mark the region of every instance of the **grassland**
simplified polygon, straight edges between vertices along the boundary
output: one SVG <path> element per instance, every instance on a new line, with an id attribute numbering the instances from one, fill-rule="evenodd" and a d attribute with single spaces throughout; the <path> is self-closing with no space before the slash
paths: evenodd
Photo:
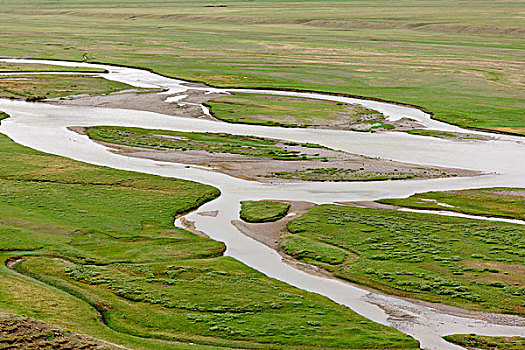
<path id="1" fill-rule="evenodd" d="M 481 189 L 419 193 L 403 199 L 386 199 L 380 200 L 377 202 L 418 209 L 443 210 L 475 215 L 494 217 L 501 217 L 521 220 L 525 220 L 525 189 L 521 188 L 487 188 Z"/>
<path id="2" fill-rule="evenodd" d="M 444 337 L 446 340 L 464 347 L 469 350 L 520 350 L 525 348 L 525 338 L 519 337 L 497 337 L 481 336 L 473 334 L 465 335 L 467 334 L 458 334 L 456 335 L 451 335 Z"/>
<path id="3" fill-rule="evenodd" d="M 378 289 L 388 293 L 477 310 L 525 315 L 525 306 L 523 299 L 525 292 L 524 256 L 525 230 L 519 225 L 497 223 L 383 209 L 371 209 L 334 205 L 320 205 L 286 225 L 291 235 L 284 236 L 279 246 L 283 251 L 301 261 L 322 267 L 337 277 Z"/>
<path id="4" fill-rule="evenodd" d="M 211 100 L 205 104 L 209 107 L 213 116 L 223 121 L 233 123 L 252 124 L 287 127 L 325 127 L 337 129 L 343 129 L 365 131 L 391 129 L 395 126 L 385 123 L 385 117 L 380 113 L 357 105 L 311 99 L 279 96 L 260 94 L 233 93 L 232 95 L 219 97 Z"/>
<path id="5" fill-rule="evenodd" d="M 184 132 L 123 127 L 116 127 L 99 126 L 86 128 L 86 132 L 90 138 L 99 141 L 135 147 L 165 150 L 176 150 L 185 151 L 190 150 L 205 151 L 211 153 L 226 153 L 244 156 L 280 160 L 304 160 L 317 158 L 307 154 L 289 150 L 280 145 L 278 141 L 272 139 L 250 136 L 235 135 L 224 133 L 208 133 Z M 323 148 L 322 146 L 314 144 L 303 144 L 310 148 Z"/>
<path id="6" fill-rule="evenodd" d="M 86 94 L 93 95 L 108 94 L 114 92 L 133 88 L 126 84 L 95 77 L 74 75 L 49 75 L 43 74 L 38 76 L 29 74 L 27 75 L 0 76 L 0 98 L 25 99 L 29 101 L 36 101 L 49 98 L 63 98 L 68 96 Z"/>
<path id="7" fill-rule="evenodd" d="M 219 195 L 219 191 L 213 187 L 186 181 L 121 171 L 89 165 L 35 151 L 16 144 L 4 136 L 0 136 L 0 159 L 10 167 L 0 167 L 0 284 L 0 310 L 37 319 L 56 326 L 134 349 L 203 349 L 216 346 L 249 348 L 302 349 L 311 347 L 334 348 L 416 349 L 417 342 L 394 330 L 371 322 L 326 298 L 299 290 L 265 276 L 230 258 L 222 256 L 224 244 L 173 227 L 174 215 L 191 209 Z M 172 341 L 191 342 L 201 345 L 180 344 Z"/>
<path id="8" fill-rule="evenodd" d="M 1 55 L 78 60 L 99 61 L 146 67 L 163 74 L 211 84 L 216 86 L 299 89 L 361 95 L 423 106 L 435 114 L 436 118 L 461 125 L 524 134 L 523 53 L 523 3 L 518 1 L 469 0 L 460 2 L 454 1 L 371 0 L 353 1 L 317 0 L 297 1 L 221 1 L 222 8 L 195 1 L 178 1 L 176 5 L 156 0 L 143 1 L 141 6 L 130 0 L 116 0 L 108 3 L 83 0 L 64 0 L 59 3 L 45 0 L 4 1 L 0 15 Z"/>
<path id="9" fill-rule="evenodd" d="M 241 204 L 240 216 L 242 220 L 253 223 L 260 222 L 268 222 L 275 221 L 282 218 L 287 215 L 290 208 L 290 203 L 275 201 L 264 200 L 260 201 L 242 201 Z"/>
<path id="10" fill-rule="evenodd" d="M 13 72 L 18 72 L 16 73 L 25 72 L 74 72 L 97 73 L 103 73 L 107 70 L 97 68 L 85 67 L 69 67 L 52 65 L 31 63 L 20 63 L 0 62 L 0 73 Z"/>

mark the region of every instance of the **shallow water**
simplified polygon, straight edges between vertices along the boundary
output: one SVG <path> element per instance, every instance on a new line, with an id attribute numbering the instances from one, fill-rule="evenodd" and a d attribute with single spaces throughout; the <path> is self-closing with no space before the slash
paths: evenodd
<path id="1" fill-rule="evenodd" d="M 453 333 L 475 333 L 489 335 L 525 335 L 525 328 L 502 326 L 472 319 L 448 315 L 432 308 L 398 298 L 368 291 L 337 280 L 311 275 L 287 265 L 275 251 L 240 233 L 231 225 L 231 221 L 239 218 L 239 201 L 246 199 L 271 199 L 304 200 L 319 203 L 370 200 L 408 196 L 417 192 L 498 186 L 525 187 L 525 146 L 519 137 L 497 136 L 497 140 L 485 141 L 451 141 L 398 133 L 365 133 L 331 130 L 295 129 L 220 123 L 206 120 L 176 117 L 141 111 L 73 106 L 61 106 L 5 100 L 0 100 L 0 108 L 12 117 L 1 122 L 0 131 L 19 143 L 43 151 L 95 164 L 121 169 L 186 179 L 214 185 L 222 191 L 221 197 L 199 208 L 198 212 L 219 210 L 217 217 L 203 216 L 192 213 L 185 218 L 195 222 L 196 228 L 227 244 L 227 254 L 268 275 L 303 289 L 324 295 L 375 321 L 392 326 L 417 338 L 425 349 L 456 349 L 461 348 L 444 341 L 441 336 Z M 292 141 L 317 143 L 330 147 L 364 155 L 420 164 L 481 170 L 490 174 L 475 177 L 401 181 L 279 184 L 262 184 L 235 178 L 202 167 L 162 162 L 113 154 L 107 148 L 69 130 L 67 126 L 88 126 L 92 125 L 130 126 L 171 130 L 225 132 L 286 139 Z M 55 64 L 65 66 L 102 68 L 109 71 L 98 76 L 139 87 L 168 89 L 165 95 L 183 92 L 188 89 L 181 80 L 171 79 L 138 69 L 84 63 L 30 60 L 34 63 Z M 359 104 L 382 112 L 391 120 L 410 117 L 433 129 L 473 133 L 447 124 L 431 120 L 429 115 L 417 109 L 380 102 L 317 94 L 273 91 L 263 91 L 269 93 L 326 99 Z M 229 89 L 228 91 L 261 92 L 260 90 Z M 384 309 L 395 311 L 396 316 L 390 316 Z M 215 92 L 224 90 L 200 88 Z M 9 60 L 14 63 L 26 60 Z M 400 312 L 407 317 L 397 317 Z"/>

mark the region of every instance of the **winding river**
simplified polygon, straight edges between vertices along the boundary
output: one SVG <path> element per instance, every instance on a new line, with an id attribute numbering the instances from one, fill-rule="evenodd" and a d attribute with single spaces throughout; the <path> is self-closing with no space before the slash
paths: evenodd
<path id="1" fill-rule="evenodd" d="M 504 318 L 516 321 L 521 326 L 506 326 L 478 319 L 476 313 L 459 311 L 460 316 L 449 314 L 438 307 L 366 290 L 341 281 L 309 274 L 286 264 L 277 252 L 237 231 L 231 221 L 239 218 L 239 201 L 247 199 L 270 199 L 301 200 L 319 203 L 372 200 L 383 198 L 405 197 L 417 192 L 500 186 L 525 187 L 525 143 L 518 137 L 499 135 L 491 141 L 454 141 L 397 133 L 365 133 L 331 130 L 296 129 L 223 123 L 200 119 L 184 118 L 133 110 L 54 105 L 0 99 L 0 108 L 12 117 L 1 122 L 0 131 L 19 143 L 38 150 L 94 164 L 169 177 L 182 178 L 212 185 L 219 188 L 222 194 L 219 198 L 202 206 L 196 212 L 186 215 L 186 219 L 194 222 L 197 229 L 206 233 L 212 238 L 226 243 L 226 254 L 235 258 L 271 277 L 281 280 L 299 288 L 324 295 L 374 321 L 391 326 L 418 339 L 424 349 L 462 349 L 443 340 L 441 336 L 454 333 L 475 333 L 485 335 L 525 335 L 525 319 L 511 316 L 493 315 L 492 319 Z M 231 177 L 204 167 L 155 161 L 114 154 L 105 147 L 67 129 L 70 126 L 91 126 L 95 125 L 128 126 L 183 131 L 206 131 L 279 138 L 297 142 L 312 142 L 349 152 L 419 164 L 480 170 L 487 175 L 471 177 L 404 181 L 303 183 L 291 184 L 263 184 Z M 102 68 L 108 72 L 94 75 L 138 87 L 167 89 L 166 97 L 189 90 L 186 82 L 161 76 L 145 70 L 107 65 L 57 61 L 10 59 L 5 61 L 23 63 L 38 63 L 71 67 Z M 430 119 L 429 115 L 417 109 L 387 103 L 320 94 L 308 93 L 238 89 L 201 88 L 211 92 L 234 92 L 263 93 L 307 97 L 359 104 L 379 111 L 392 120 L 409 117 L 434 130 L 477 133 Z M 220 211 L 216 217 L 199 215 L 199 211 Z"/>

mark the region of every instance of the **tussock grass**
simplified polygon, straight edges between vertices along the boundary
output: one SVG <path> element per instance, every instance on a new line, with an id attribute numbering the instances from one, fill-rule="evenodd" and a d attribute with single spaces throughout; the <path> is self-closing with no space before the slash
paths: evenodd
<path id="1" fill-rule="evenodd" d="M 525 268 L 523 264 L 525 231 L 521 225 L 508 224 L 382 209 L 367 209 L 335 205 L 321 205 L 313 208 L 300 217 L 288 223 L 288 230 L 292 233 L 281 241 L 280 246 L 285 252 L 305 262 L 325 268 L 337 277 L 368 286 L 393 294 L 472 309 L 504 313 L 525 314 L 523 299 L 525 292 Z"/>
<path id="2" fill-rule="evenodd" d="M 468 214 L 492 217 L 501 217 L 521 220 L 525 220 L 525 189 L 521 188 L 486 188 L 484 189 L 461 190 L 455 191 L 433 192 L 418 193 L 404 199 L 386 199 L 380 200 L 377 202 L 419 209 L 427 209 L 451 211 Z"/>

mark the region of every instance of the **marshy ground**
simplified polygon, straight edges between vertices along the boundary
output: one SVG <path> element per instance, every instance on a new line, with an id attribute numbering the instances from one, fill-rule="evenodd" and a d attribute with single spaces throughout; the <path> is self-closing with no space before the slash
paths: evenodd
<path id="1" fill-rule="evenodd" d="M 333 181 L 368 181 L 406 179 L 417 179 L 476 175 L 480 172 L 459 169 L 452 169 L 436 167 L 426 167 L 418 165 L 362 156 L 335 150 L 312 143 L 300 143 L 250 136 L 241 136 L 223 133 L 196 133 L 134 128 L 97 126 L 88 128 L 74 128 L 72 129 L 86 134 L 94 140 L 114 149 L 118 153 L 129 156 L 205 166 L 235 177 L 263 182 Z"/>
<path id="2" fill-rule="evenodd" d="M 489 222 L 483 220 L 463 219 L 431 214 L 401 212 L 396 210 L 363 208 L 339 205 L 322 205 L 300 212 L 287 217 L 271 223 L 257 224 L 234 222 L 240 231 L 299 261 L 322 269 L 336 277 L 393 294 L 477 310 L 521 315 L 525 313 L 522 303 L 525 288 L 523 258 L 525 253 L 522 248 L 525 231 L 522 225 Z M 438 202 L 425 200 L 426 208 L 434 206 L 443 207 L 443 203 L 454 203 L 456 212 L 469 211 L 474 196 L 487 197 L 486 201 L 477 201 L 477 215 L 493 216 L 497 212 L 513 213 L 513 217 L 522 217 L 523 205 L 522 189 L 496 188 L 490 189 L 423 193 L 409 198 L 409 203 L 414 202 L 419 198 L 438 198 Z M 380 201 L 402 205 L 408 201 L 401 199 Z M 266 207 L 265 201 L 253 202 L 252 206 Z"/>

